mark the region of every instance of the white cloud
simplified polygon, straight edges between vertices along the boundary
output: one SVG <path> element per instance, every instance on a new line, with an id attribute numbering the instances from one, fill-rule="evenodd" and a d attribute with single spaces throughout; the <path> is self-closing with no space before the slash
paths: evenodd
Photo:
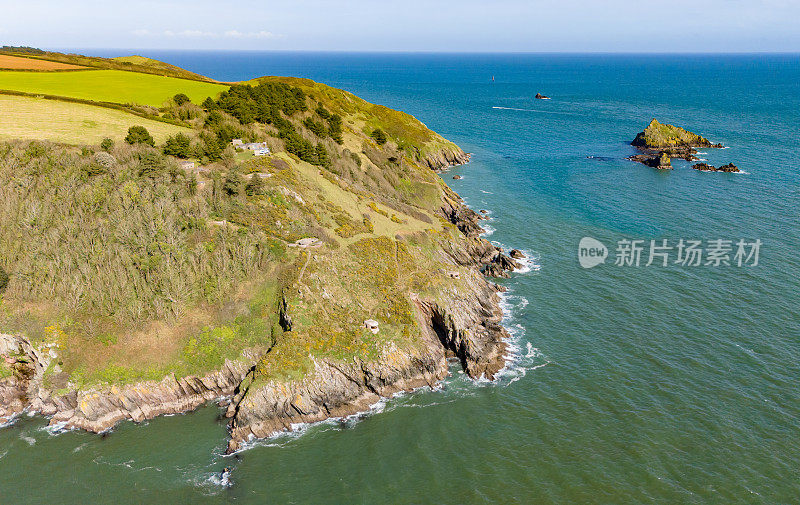
<path id="1" fill-rule="evenodd" d="M 229 30 L 224 33 L 225 38 L 244 39 L 275 39 L 280 38 L 283 36 L 267 31 L 263 30 L 256 32 L 241 32 L 237 30 Z"/>
<path id="2" fill-rule="evenodd" d="M 192 29 L 185 29 L 180 31 L 168 30 L 161 32 L 153 32 L 147 29 L 134 29 L 130 33 L 139 37 L 153 37 L 162 36 L 172 38 L 216 39 L 220 38 L 245 40 L 246 39 L 278 39 L 283 38 L 283 35 L 275 34 L 265 30 L 244 32 L 237 30 L 229 30 L 222 33 Z"/>

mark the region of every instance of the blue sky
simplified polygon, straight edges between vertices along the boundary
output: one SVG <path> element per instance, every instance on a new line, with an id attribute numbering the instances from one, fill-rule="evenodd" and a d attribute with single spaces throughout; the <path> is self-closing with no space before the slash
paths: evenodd
<path id="1" fill-rule="evenodd" d="M 0 44 L 27 45 L 50 48 L 127 48 L 389 51 L 678 52 L 800 51 L 800 0 L 532 0 L 475 1 L 471 0 L 356 0 L 236 1 L 181 0 L 116 2 L 95 0 L 0 0 Z"/>

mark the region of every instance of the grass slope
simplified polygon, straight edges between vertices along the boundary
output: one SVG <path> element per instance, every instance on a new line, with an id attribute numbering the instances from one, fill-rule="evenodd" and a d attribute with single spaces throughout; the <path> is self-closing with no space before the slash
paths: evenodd
<path id="1" fill-rule="evenodd" d="M 69 97 L 97 101 L 120 103 L 134 103 L 158 107 L 177 93 L 185 93 L 194 103 L 200 103 L 207 97 L 216 95 L 228 87 L 223 85 L 140 73 L 115 70 L 90 70 L 92 71 L 48 73 L 44 72 L 0 71 L 0 89 Z"/>
<path id="2" fill-rule="evenodd" d="M 188 129 L 161 122 L 144 119 L 124 112 L 101 107 L 36 98 L 0 95 L 0 139 L 47 140 L 71 145 L 98 144 L 106 137 L 119 142 L 123 140 L 130 126 L 139 125 L 146 127 L 158 143 L 162 143 L 166 137 Z"/>

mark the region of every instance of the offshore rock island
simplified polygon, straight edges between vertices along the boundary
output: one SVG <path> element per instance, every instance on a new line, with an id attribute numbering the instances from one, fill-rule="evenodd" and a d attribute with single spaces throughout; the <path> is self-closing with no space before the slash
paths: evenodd
<path id="1" fill-rule="evenodd" d="M 657 169 L 672 169 L 671 158 L 680 158 L 690 161 L 696 161 L 697 148 L 722 148 L 722 144 L 714 144 L 706 138 L 676 126 L 661 123 L 653 118 L 646 129 L 636 135 L 631 145 L 640 150 L 641 154 L 630 156 L 629 160 L 635 161 Z"/>
<path id="2" fill-rule="evenodd" d="M 265 437 L 296 424 L 363 412 L 381 397 L 437 383 L 448 374 L 448 359 L 456 359 L 469 377 L 492 379 L 505 365 L 507 331 L 500 325 L 499 287 L 486 278 L 507 276 L 524 256 L 514 249 L 510 256 L 480 236 L 482 216 L 467 207 L 435 172 L 469 161 L 469 155 L 409 115 L 365 101 L 350 93 L 301 78 L 265 77 L 242 83 L 222 83 L 143 57 L 107 59 L 5 47 L 4 54 L 18 68 L 29 64 L 38 69 L 6 81 L 0 71 L 0 89 L 12 113 L 17 105 L 47 118 L 52 108 L 68 107 L 110 126 L 89 143 L 85 133 L 67 136 L 56 118 L 31 125 L 36 134 L 0 142 L 0 384 L 0 425 L 27 411 L 49 416 L 51 425 L 103 433 L 122 420 L 142 421 L 159 415 L 186 412 L 210 401 L 224 399 L 231 437 L 227 450 L 234 451 L 252 437 Z M 54 63 L 79 67 L 56 74 L 98 94 L 95 100 L 69 94 L 73 86 L 40 82 L 44 67 Z M 105 79 L 128 79 L 153 95 L 114 96 Z"/>

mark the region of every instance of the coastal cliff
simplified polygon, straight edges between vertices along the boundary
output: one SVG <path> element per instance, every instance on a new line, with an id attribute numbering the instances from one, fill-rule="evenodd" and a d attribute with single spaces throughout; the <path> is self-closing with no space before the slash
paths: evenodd
<path id="1" fill-rule="evenodd" d="M 231 431 L 230 452 L 252 437 L 263 437 L 297 424 L 365 411 L 381 397 L 436 383 L 448 374 L 448 359 L 456 359 L 469 377 L 493 379 L 505 364 L 506 346 L 497 286 L 487 278 L 506 277 L 519 266 L 520 252 L 513 258 L 481 237 L 481 219 L 434 172 L 469 161 L 469 155 L 407 114 L 365 102 L 352 94 L 303 79 L 268 77 L 232 88 L 200 106 L 185 103 L 166 105 L 160 113 L 173 118 L 184 117 L 197 136 L 186 139 L 199 170 L 174 158 L 174 145 L 154 148 L 144 143 L 74 148 L 43 142 L 0 142 L 0 267 L 10 275 L 0 299 L 0 424 L 26 411 L 49 416 L 52 426 L 103 433 L 125 419 L 138 422 L 161 415 L 185 412 L 210 401 L 225 401 Z M 270 156 L 246 157 L 224 139 L 234 135 L 269 146 Z M 264 100 L 277 105 L 271 110 L 259 109 Z"/>

